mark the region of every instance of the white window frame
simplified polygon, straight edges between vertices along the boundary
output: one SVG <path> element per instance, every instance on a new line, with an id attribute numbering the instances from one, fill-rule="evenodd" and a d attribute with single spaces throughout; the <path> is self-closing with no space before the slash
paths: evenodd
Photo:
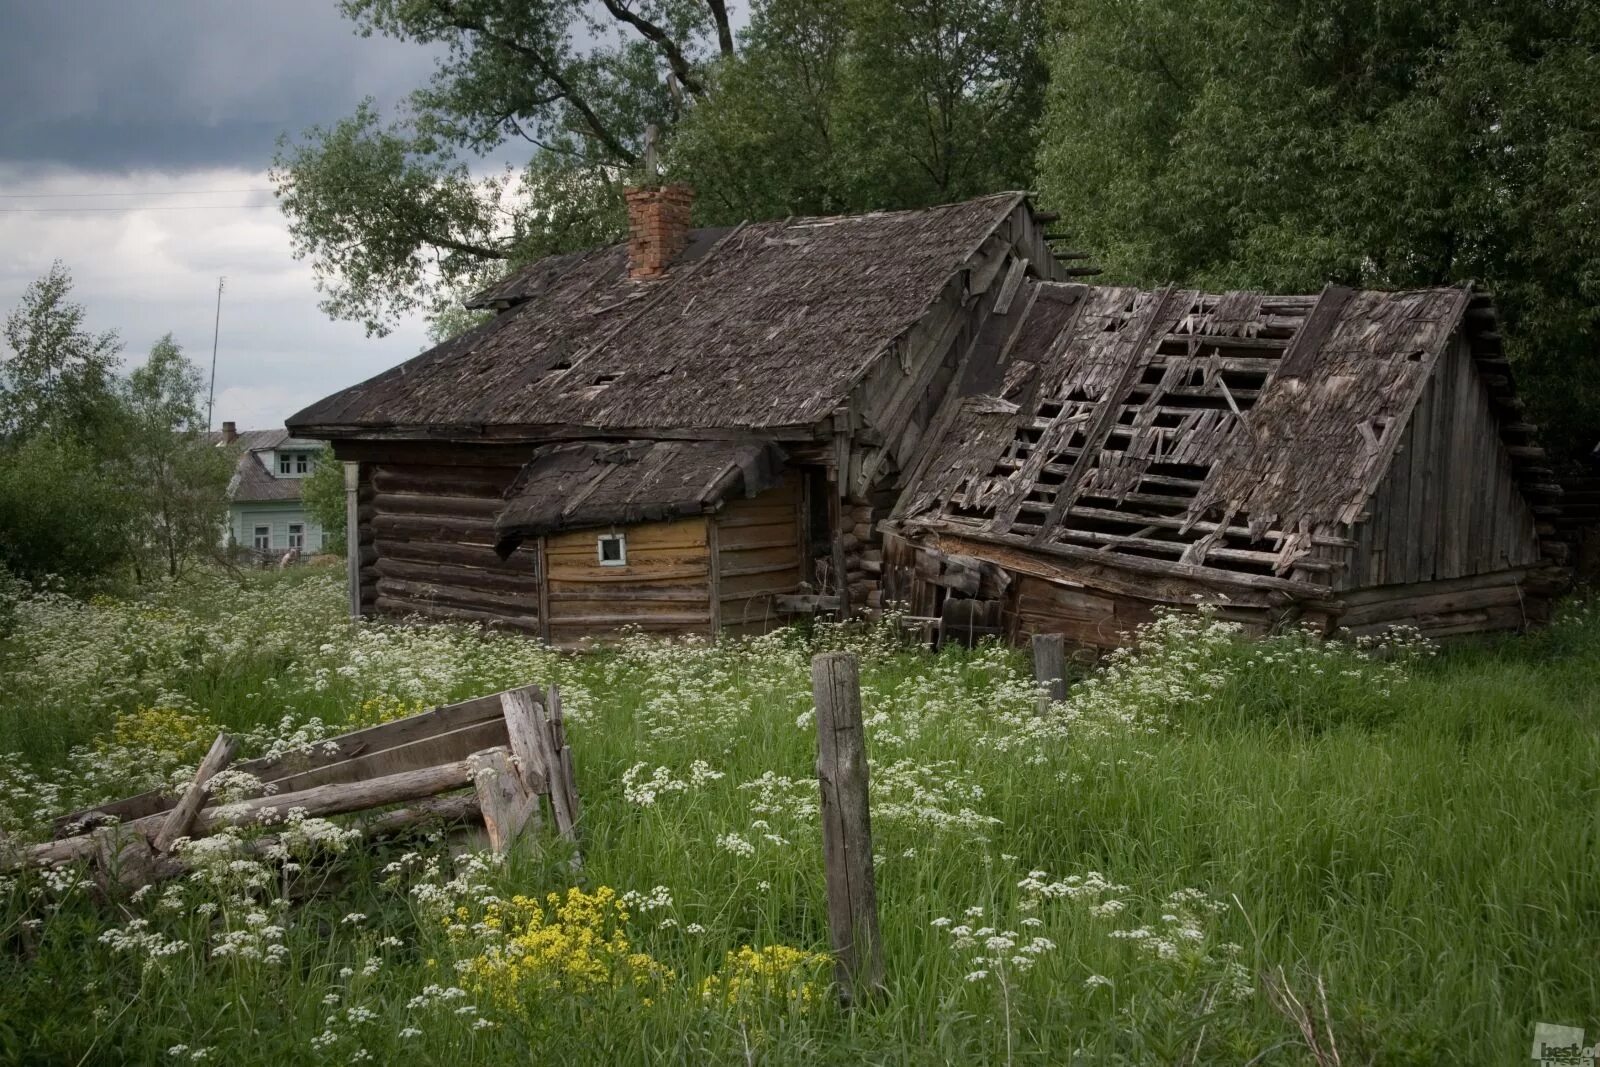
<path id="1" fill-rule="evenodd" d="M 288 548 L 294 550 L 303 550 L 305 546 L 305 523 L 290 523 L 287 528 Z"/>
<path id="2" fill-rule="evenodd" d="M 277 474 L 281 477 L 291 475 L 292 469 L 291 456 L 287 453 L 279 453 L 277 457 Z"/>
<path id="3" fill-rule="evenodd" d="M 254 525 L 252 532 L 252 544 L 254 549 L 258 551 L 266 551 L 271 549 L 271 525 Z"/>
<path id="4" fill-rule="evenodd" d="M 625 533 L 618 531 L 607 533 L 599 535 L 597 539 L 597 560 L 600 566 L 618 567 L 627 566 L 627 546 Z M 613 560 L 606 557 L 606 546 L 609 542 L 618 546 L 618 557 Z"/>
<path id="5" fill-rule="evenodd" d="M 295 473 L 302 475 L 308 474 L 310 469 L 310 459 L 309 454 L 301 452 L 296 455 L 295 464 Z"/>

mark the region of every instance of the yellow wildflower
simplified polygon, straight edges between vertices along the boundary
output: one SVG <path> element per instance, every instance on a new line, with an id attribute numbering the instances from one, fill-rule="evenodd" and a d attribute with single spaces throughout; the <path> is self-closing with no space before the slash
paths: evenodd
<path id="1" fill-rule="evenodd" d="M 574 886 L 564 894 L 549 893 L 542 904 L 535 898 L 516 896 L 509 901 L 488 904 L 482 922 L 486 929 L 504 932 L 505 939 L 469 962 L 464 973 L 472 988 L 507 1009 L 520 1009 L 528 992 L 560 992 L 575 994 L 630 987 L 652 992 L 676 975 L 648 954 L 633 951 L 625 927 L 628 915 L 615 890 L 603 885 L 589 894 Z"/>
<path id="2" fill-rule="evenodd" d="M 749 1009 L 764 1001 L 780 1000 L 792 1009 L 802 1012 L 807 1011 L 819 1001 L 823 988 L 822 972 L 832 961 L 827 954 L 809 952 L 786 945 L 772 945 L 758 950 L 746 944 L 736 952 L 727 952 L 722 968 L 702 983 L 701 994 L 706 1001 L 725 1007 Z"/>

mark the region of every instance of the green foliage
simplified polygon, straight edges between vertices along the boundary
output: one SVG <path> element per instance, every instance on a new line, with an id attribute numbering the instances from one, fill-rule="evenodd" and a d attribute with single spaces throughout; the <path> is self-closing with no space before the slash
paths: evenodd
<path id="1" fill-rule="evenodd" d="M 93 335 L 85 329 L 85 308 L 69 299 L 72 283 L 69 271 L 57 260 L 45 276 L 28 285 L 18 306 L 6 318 L 3 332 L 7 351 L 0 360 L 0 441 L 15 442 L 44 434 L 76 438 L 97 449 L 117 423 L 115 377 L 120 361 L 120 341 L 113 330 Z"/>
<path id="2" fill-rule="evenodd" d="M 0 924 L 14 949 L 0 956 L 0 1060 L 73 1063 L 109 1049 L 128 1062 L 327 1063 L 1062 1063 L 1190 1063 L 1311 1062 L 1297 1025 L 1272 1003 L 1267 978 L 1279 973 L 1321 1020 L 1318 980 L 1327 988 L 1327 1024 L 1346 1063 L 1507 1063 L 1524 1056 L 1534 1021 L 1583 1019 L 1600 995 L 1589 946 L 1600 934 L 1591 850 L 1600 786 L 1600 611 L 1572 604 L 1548 632 L 1456 647 L 1434 657 L 1403 641 L 1382 657 L 1293 635 L 1249 644 L 1213 620 L 1183 618 L 1144 629 L 1140 647 L 1095 667 L 1043 716 L 1023 657 L 1008 648 L 911 652 L 886 630 L 702 643 L 635 638 L 587 656 L 555 652 L 529 639 L 461 626 L 349 626 L 339 570 L 307 568 L 232 582 L 204 571 L 126 599 L 21 598 L 0 653 L 0 748 L 27 754 L 0 760 L 0 828 L 28 836 L 48 812 L 156 780 L 179 781 L 217 728 L 241 736 L 245 754 L 310 745 L 352 723 L 530 681 L 560 684 L 584 804 L 581 869 L 546 826 L 534 848 L 502 864 L 426 836 L 377 848 L 317 819 L 278 823 L 289 866 L 215 838 L 189 877 L 133 898 L 99 896 L 72 871 L 0 877 Z M 809 670 L 812 652 L 839 645 L 861 655 L 878 895 L 891 994 L 883 1005 L 839 1013 L 825 987 L 827 971 L 759 975 L 827 948 Z M 603 940 L 583 934 L 595 902 L 609 902 Z"/>
<path id="3" fill-rule="evenodd" d="M 1037 0 L 967 0 L 954 4 L 914 0 L 891 4 L 865 0 L 772 0 L 755 8 L 741 54 L 718 70 L 716 92 L 686 115 L 673 149 L 672 168 L 696 186 L 705 218 L 719 221 L 923 206 L 1025 185 L 1032 171 L 1033 135 L 1047 73 L 1039 52 L 1043 15 Z"/>
<path id="4" fill-rule="evenodd" d="M 708 58 L 733 48 L 724 4 L 699 0 L 608 1 L 598 9 L 579 0 L 453 0 L 428 5 L 402 0 L 346 0 L 342 8 L 363 35 L 381 34 L 432 48 L 442 57 L 432 82 L 413 93 L 403 117 L 386 125 L 367 103 L 353 117 L 281 144 L 273 174 L 298 255 L 313 259 L 329 315 L 359 320 L 380 334 L 399 313 L 440 306 L 518 261 L 614 239 L 621 223 L 619 174 L 638 167 L 646 125 L 670 128 L 681 108 L 663 78 L 669 70 L 687 97 L 703 95 Z M 478 181 L 466 161 L 521 143 L 532 157 L 525 170 Z"/>
<path id="5" fill-rule="evenodd" d="M 324 444 L 317 457 L 310 475 L 301 481 L 302 503 L 309 517 L 322 528 L 324 536 L 324 551 L 341 555 L 345 550 L 347 507 L 342 464 L 336 459 L 331 445 Z"/>
<path id="6" fill-rule="evenodd" d="M 126 558 L 126 546 L 135 521 L 134 510 L 115 471 L 75 438 L 38 433 L 0 452 L 0 564 L 19 577 L 38 583 L 53 576 L 81 590 L 112 574 Z"/>
<path id="7" fill-rule="evenodd" d="M 232 453 L 208 444 L 202 435 L 206 423 L 201 413 L 203 377 L 168 334 L 154 345 L 146 362 L 129 373 L 124 392 L 127 430 L 120 456 L 126 490 L 135 511 L 134 555 L 175 578 L 191 561 L 211 555 L 218 545 L 227 514 L 226 489 L 233 470 Z"/>
<path id="8" fill-rule="evenodd" d="M 668 175 L 696 184 L 703 224 L 817 212 L 920 206 L 1024 184 L 1032 168 L 1032 135 L 1046 72 L 1039 50 L 1042 0 L 897 0 L 766 0 L 756 5 L 738 55 L 723 5 L 712 0 L 605 1 L 599 8 L 572 0 L 465 0 L 427 5 L 391 0 L 349 0 L 344 9 L 363 33 L 380 33 L 442 50 L 440 69 L 399 120 L 385 124 L 368 103 L 344 121 L 281 144 L 274 175 L 298 255 L 312 259 L 330 316 L 357 319 L 379 333 L 398 315 L 423 308 L 436 315 L 478 285 L 538 256 L 607 244 L 625 233 L 621 187 L 639 178 L 646 126 L 657 126 Z M 525 142 L 529 164 L 489 178 L 468 167 L 473 156 L 514 151 Z M 436 332 L 449 336 L 461 323 L 451 319 Z"/>
<path id="9" fill-rule="evenodd" d="M 1057 0 L 1054 11 L 1058 29 L 1039 159 L 1040 185 L 1049 206 L 1061 210 L 1078 240 L 1121 282 L 1314 291 L 1329 282 L 1387 288 L 1476 281 L 1496 292 L 1508 322 L 1508 343 L 1556 443 L 1573 452 L 1593 445 L 1600 396 L 1600 219 L 1592 209 L 1600 193 L 1600 95 L 1594 92 L 1593 54 L 1600 45 L 1600 9 L 1572 0 L 1520 5 L 1448 0 L 1399 5 L 1363 0 L 1330 5 L 1272 0 Z"/>
<path id="10" fill-rule="evenodd" d="M 53 574 L 77 587 L 89 585 L 131 565 L 136 576 L 158 571 L 175 577 L 192 559 L 208 555 L 218 544 L 226 511 L 225 491 L 232 468 L 226 455 L 205 443 L 200 412 L 201 376 L 168 334 L 154 346 L 147 361 L 122 378 L 119 374 L 120 344 L 114 331 L 93 335 L 84 329 L 85 308 L 70 299 L 71 275 L 57 262 L 45 277 L 32 284 L 5 323 L 6 356 L 0 364 L 0 563 L 32 582 Z"/>

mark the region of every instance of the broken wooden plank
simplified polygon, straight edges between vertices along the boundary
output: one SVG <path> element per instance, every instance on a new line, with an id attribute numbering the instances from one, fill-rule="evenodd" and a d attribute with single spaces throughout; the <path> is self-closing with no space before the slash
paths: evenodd
<path id="1" fill-rule="evenodd" d="M 478 767 L 474 774 L 474 789 L 483 817 L 491 849 L 498 855 L 505 855 L 519 837 L 538 805 L 538 796 L 527 789 L 523 775 L 513 762 L 508 749 L 496 748 L 475 754 L 473 760 Z"/>
<path id="2" fill-rule="evenodd" d="M 237 739 L 224 732 L 220 732 L 198 767 L 192 780 L 151 841 L 158 854 L 170 852 L 175 841 L 188 835 L 191 826 L 207 797 L 212 778 L 228 766 L 237 750 Z"/>

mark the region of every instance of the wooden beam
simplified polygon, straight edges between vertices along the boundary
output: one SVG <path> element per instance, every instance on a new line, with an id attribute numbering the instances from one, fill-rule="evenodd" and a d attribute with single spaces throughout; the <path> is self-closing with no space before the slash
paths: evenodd
<path id="1" fill-rule="evenodd" d="M 857 659 L 852 653 L 831 652 L 813 658 L 812 678 L 818 736 L 818 768 L 829 928 L 841 1001 L 846 1006 L 878 998 L 885 992 L 884 961 L 878 919 L 868 797 L 868 775 Z"/>
<path id="2" fill-rule="evenodd" d="M 192 824 L 207 797 L 210 780 L 230 764 L 238 746 L 235 738 L 225 732 L 219 733 L 210 749 L 199 765 L 192 780 L 153 838 L 152 844 L 157 853 L 169 853 L 177 840 L 188 835 Z"/>

